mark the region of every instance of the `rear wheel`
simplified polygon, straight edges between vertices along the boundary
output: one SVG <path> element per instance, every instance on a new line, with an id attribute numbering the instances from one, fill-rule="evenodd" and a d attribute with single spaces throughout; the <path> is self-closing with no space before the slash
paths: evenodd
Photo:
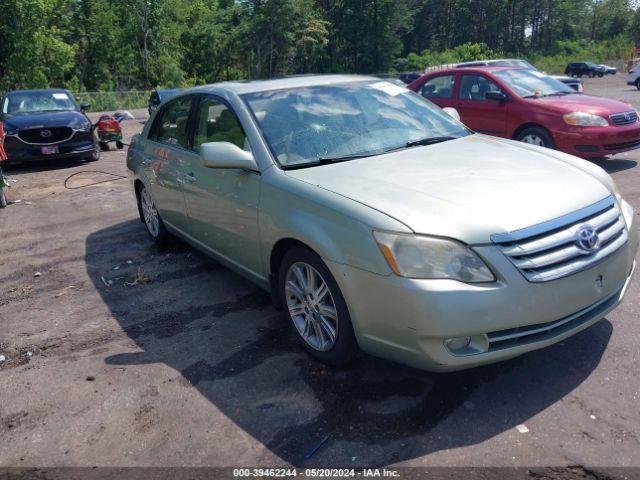
<path id="1" fill-rule="evenodd" d="M 109 151 L 109 147 L 108 143 L 100 141 L 99 143 L 99 147 L 101 151 Z"/>
<path id="2" fill-rule="evenodd" d="M 640 90 L 640 78 L 638 78 L 635 83 L 636 88 L 639 90 Z"/>
<path id="3" fill-rule="evenodd" d="M 551 135 L 547 131 L 540 127 L 530 127 L 525 129 L 516 136 L 516 140 L 526 143 L 539 146 L 550 148 L 555 148 L 555 144 L 553 139 Z"/>
<path id="4" fill-rule="evenodd" d="M 139 201 L 141 218 L 147 229 L 148 233 L 154 242 L 159 245 L 164 245 L 168 238 L 168 233 L 147 188 L 143 186 L 139 192 Z"/>
<path id="5" fill-rule="evenodd" d="M 279 284 L 280 294 L 297 338 L 308 353 L 324 363 L 334 365 L 344 364 L 350 361 L 358 351 L 357 344 L 350 317 L 344 298 L 334 278 L 320 257 L 310 250 L 302 247 L 296 247 L 285 254 L 279 270 Z"/>

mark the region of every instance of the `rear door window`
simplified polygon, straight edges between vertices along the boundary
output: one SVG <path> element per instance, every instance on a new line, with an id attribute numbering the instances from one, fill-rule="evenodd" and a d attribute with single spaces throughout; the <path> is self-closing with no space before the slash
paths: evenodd
<path id="1" fill-rule="evenodd" d="M 149 132 L 149 139 L 161 143 L 172 146 L 177 146 L 183 148 L 189 148 L 188 124 L 190 112 L 194 101 L 194 95 L 179 98 L 166 104 L 158 114 Z"/>
<path id="2" fill-rule="evenodd" d="M 442 75 L 444 76 L 439 76 L 429 79 L 421 88 L 420 93 L 423 97 L 431 99 L 432 98 L 451 99 L 453 95 L 453 88 L 455 76 L 453 75 Z"/>

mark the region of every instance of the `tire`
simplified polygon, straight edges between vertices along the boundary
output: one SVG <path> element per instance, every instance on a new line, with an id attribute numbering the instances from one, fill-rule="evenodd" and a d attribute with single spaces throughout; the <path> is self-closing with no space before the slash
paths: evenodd
<path id="1" fill-rule="evenodd" d="M 518 134 L 515 139 L 522 142 L 545 147 L 553 149 L 555 148 L 555 143 L 552 136 L 548 131 L 541 127 L 530 127 L 525 129 Z"/>
<path id="2" fill-rule="evenodd" d="M 146 229 L 149 235 L 156 245 L 162 246 L 166 245 L 169 238 L 169 234 L 162 220 L 149 191 L 143 185 L 138 192 L 138 204 L 141 221 L 145 224 Z"/>
<path id="3" fill-rule="evenodd" d="M 604 74 L 602 73 L 598 73 L 598 77 L 601 78 L 602 78 Z"/>
<path id="4" fill-rule="evenodd" d="M 124 145 L 122 141 L 116 141 L 116 145 L 117 149 L 122 150 L 124 147 Z"/>
<path id="5" fill-rule="evenodd" d="M 4 208 L 7 206 L 7 202 L 6 193 L 4 188 L 0 189 L 0 208 Z"/>
<path id="6" fill-rule="evenodd" d="M 322 363 L 333 365 L 343 365 L 351 361 L 359 351 L 347 306 L 343 296 L 333 276 L 319 256 L 309 249 L 302 247 L 295 247 L 285 254 L 279 269 L 278 286 L 281 299 L 295 336 L 307 352 Z M 313 275 L 313 283 L 317 286 L 321 281 L 326 288 L 325 290 L 322 285 L 316 288 L 305 288 L 308 283 L 309 275 Z M 315 293 L 319 291 L 324 291 L 319 296 Z"/>
<path id="7" fill-rule="evenodd" d="M 108 143 L 104 142 L 100 141 L 102 142 L 99 142 L 99 147 L 101 151 L 109 151 L 110 149 Z"/>
<path id="8" fill-rule="evenodd" d="M 635 81 L 635 85 L 638 91 L 639 89 L 640 91 L 640 78 L 639 78 Z"/>
<path id="9" fill-rule="evenodd" d="M 99 160 L 100 158 L 100 149 L 95 149 L 91 156 L 88 157 L 87 156 L 86 161 L 90 162 L 94 162 Z"/>

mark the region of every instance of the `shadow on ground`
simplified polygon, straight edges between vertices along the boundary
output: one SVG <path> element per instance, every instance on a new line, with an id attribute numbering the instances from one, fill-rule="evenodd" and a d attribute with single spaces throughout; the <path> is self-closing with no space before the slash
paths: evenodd
<path id="1" fill-rule="evenodd" d="M 7 175 L 19 175 L 29 173 L 35 173 L 48 171 L 61 170 L 77 167 L 85 164 L 88 165 L 95 165 L 95 162 L 90 162 L 84 159 L 64 159 L 60 160 L 41 160 L 19 163 L 2 164 L 2 167 Z"/>
<path id="2" fill-rule="evenodd" d="M 97 232 L 88 237 L 86 245 L 87 270 L 93 282 L 124 331 L 143 350 L 138 353 L 122 353 L 106 358 L 111 365 L 132 365 L 161 362 L 180 372 L 186 385 L 192 385 L 224 414 L 283 460 L 298 466 L 330 464 L 354 466 L 352 456 L 362 466 L 383 465 L 422 456 L 431 452 L 479 443 L 526 421 L 572 392 L 596 369 L 611 335 L 612 325 L 605 320 L 558 345 L 503 363 L 453 374 L 432 374 L 371 357 L 364 357 L 346 369 L 325 369 L 302 352 L 292 337 L 282 314 L 273 309 L 268 295 L 225 268 L 181 244 L 168 252 L 153 248 L 141 223 L 133 220 Z M 123 282 L 130 279 L 139 268 L 154 281 L 128 288 Z M 332 437 L 309 462 L 304 455 L 327 434 Z M 114 283 L 106 289 L 103 276 Z"/>
<path id="3" fill-rule="evenodd" d="M 619 158 L 610 158 L 604 157 L 602 158 L 592 159 L 592 162 L 599 166 L 609 173 L 613 173 L 626 170 L 633 168 L 637 166 L 637 162 L 634 160 Z"/>

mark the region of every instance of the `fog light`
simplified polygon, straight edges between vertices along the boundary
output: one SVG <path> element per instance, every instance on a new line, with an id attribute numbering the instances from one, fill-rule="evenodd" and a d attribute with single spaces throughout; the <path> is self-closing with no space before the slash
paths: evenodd
<path id="1" fill-rule="evenodd" d="M 455 353 L 465 349 L 469 346 L 471 339 L 468 335 L 463 337 L 456 337 L 445 339 L 444 343 L 447 348 L 453 353 Z"/>

